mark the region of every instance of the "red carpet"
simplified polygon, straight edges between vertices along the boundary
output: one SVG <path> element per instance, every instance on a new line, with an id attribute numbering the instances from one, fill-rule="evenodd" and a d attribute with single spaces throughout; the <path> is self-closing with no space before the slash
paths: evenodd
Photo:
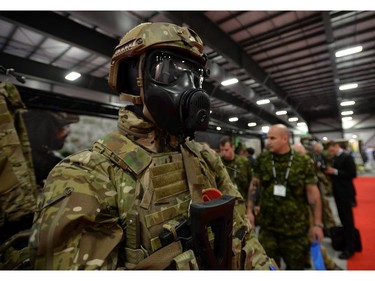
<path id="1" fill-rule="evenodd" d="M 375 177 L 357 177 L 354 182 L 356 189 L 358 206 L 353 209 L 356 227 L 358 228 L 361 234 L 362 242 L 362 253 L 356 253 L 352 258 L 348 260 L 347 265 L 348 270 L 375 270 Z"/>

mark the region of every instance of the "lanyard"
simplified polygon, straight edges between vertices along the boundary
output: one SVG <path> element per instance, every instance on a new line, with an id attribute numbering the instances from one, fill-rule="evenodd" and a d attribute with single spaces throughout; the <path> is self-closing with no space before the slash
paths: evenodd
<path id="1" fill-rule="evenodd" d="M 289 161 L 285 175 L 284 180 L 284 186 L 286 186 L 287 181 L 289 174 L 292 162 L 294 155 L 293 149 L 292 151 L 291 149 L 291 153 Z M 275 183 L 276 186 L 277 184 L 277 179 L 275 165 L 274 160 L 274 156 L 272 152 L 272 167 L 273 175 Z"/>

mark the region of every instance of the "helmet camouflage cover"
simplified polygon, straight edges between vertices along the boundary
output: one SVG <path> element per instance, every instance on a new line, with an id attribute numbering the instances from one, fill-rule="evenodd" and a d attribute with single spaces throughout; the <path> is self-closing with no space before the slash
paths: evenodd
<path id="1" fill-rule="evenodd" d="M 160 48 L 168 48 L 179 49 L 191 55 L 200 61 L 205 68 L 208 60 L 203 52 L 203 43 L 200 37 L 191 29 L 185 26 L 181 27 L 174 24 L 158 22 L 156 23 L 143 23 L 135 27 L 125 34 L 118 45 L 115 49 L 112 58 L 109 74 L 109 85 L 113 90 L 117 91 L 117 82 L 120 62 L 128 58 L 136 57 L 146 52 L 151 49 Z"/>

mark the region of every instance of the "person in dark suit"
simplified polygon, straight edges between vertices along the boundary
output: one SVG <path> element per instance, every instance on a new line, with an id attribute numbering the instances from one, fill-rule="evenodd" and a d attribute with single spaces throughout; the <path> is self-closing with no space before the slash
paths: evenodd
<path id="1" fill-rule="evenodd" d="M 333 156 L 333 167 L 328 167 L 325 169 L 325 173 L 331 176 L 333 191 L 333 193 L 337 208 L 339 217 L 344 231 L 344 251 L 339 256 L 340 259 L 348 259 L 354 255 L 355 249 L 355 228 L 352 208 L 352 204 L 354 197 L 354 189 L 353 180 L 356 176 L 356 166 L 353 157 L 349 154 L 345 153 L 338 143 L 332 141 L 327 144 L 326 147 L 330 155 Z"/>

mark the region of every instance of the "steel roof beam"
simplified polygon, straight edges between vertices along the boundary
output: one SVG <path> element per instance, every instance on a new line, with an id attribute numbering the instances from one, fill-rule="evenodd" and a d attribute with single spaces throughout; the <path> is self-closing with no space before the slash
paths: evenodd
<path id="1" fill-rule="evenodd" d="M 106 57 L 111 57 L 114 49 L 118 42 L 118 40 L 105 35 L 63 16 L 53 12 L 45 11 L 0 11 L 0 18 L 4 18 L 13 22 L 20 24 L 26 28 L 31 28 L 48 36 L 65 42 L 65 43 L 73 45 L 79 48 L 83 47 L 88 50 Z"/>
<path id="2" fill-rule="evenodd" d="M 54 81 L 60 83 L 71 85 L 96 91 L 117 95 L 117 94 L 112 91 L 111 90 L 106 79 L 105 79 L 83 74 L 81 76 L 78 80 L 69 83 L 64 77 L 66 76 L 67 70 L 65 69 L 26 59 L 4 53 L 0 53 L 0 60 L 2 65 L 7 68 L 14 68 L 18 73 L 22 73 L 27 79 L 27 76 L 34 77 L 40 77 L 47 80 Z"/>
<path id="3" fill-rule="evenodd" d="M 218 87 L 216 87 L 210 83 L 204 82 L 203 87 L 211 95 L 219 100 L 220 100 L 251 112 L 252 113 L 262 119 L 270 123 L 271 124 L 283 123 L 285 125 L 290 127 L 290 124 L 284 121 L 277 118 L 272 114 L 271 114 L 267 111 L 261 108 L 249 103 L 244 103 L 244 101 L 243 100 L 230 95 L 226 92 Z"/>
<path id="4" fill-rule="evenodd" d="M 322 15 L 322 20 L 324 25 L 327 41 L 330 57 L 330 61 L 332 69 L 332 72 L 334 80 L 333 80 L 335 88 L 336 104 L 335 108 L 333 110 L 336 112 L 334 120 L 336 120 L 337 124 L 341 129 L 341 133 L 343 137 L 343 129 L 341 119 L 339 113 L 340 112 L 338 102 L 339 104 L 339 98 L 340 96 L 338 90 L 338 84 L 340 80 L 339 77 L 337 69 L 334 51 L 335 51 L 335 40 L 333 34 L 330 18 L 329 12 L 322 12 L 321 17 Z"/>
<path id="5" fill-rule="evenodd" d="M 167 16 L 178 24 L 182 25 L 184 23 L 188 25 L 194 30 L 199 31 L 199 34 L 207 45 L 214 46 L 217 51 L 235 64 L 244 69 L 259 83 L 263 85 L 264 88 L 275 94 L 281 99 L 291 106 L 291 107 L 297 114 L 301 116 L 301 119 L 305 119 L 302 113 L 296 110 L 297 106 L 279 86 L 252 58 L 247 55 L 243 48 L 200 12 L 191 13 L 182 11 L 172 11 L 168 12 L 164 12 Z"/>

